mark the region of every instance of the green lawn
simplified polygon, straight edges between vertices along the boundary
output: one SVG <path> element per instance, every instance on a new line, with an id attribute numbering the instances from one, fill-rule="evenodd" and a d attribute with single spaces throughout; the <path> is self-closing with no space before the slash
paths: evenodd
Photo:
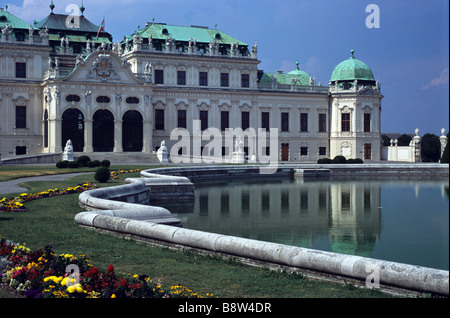
<path id="1" fill-rule="evenodd" d="M 74 221 L 75 214 L 84 210 L 78 205 L 78 193 L 56 197 L 41 199 L 26 203 L 29 212 L 0 213 L 0 235 L 18 243 L 24 243 L 32 249 L 38 249 L 50 244 L 56 253 L 84 254 L 91 259 L 92 264 L 105 271 L 108 265 L 113 264 L 117 272 L 136 274 L 146 274 L 156 280 L 160 280 L 165 287 L 180 283 L 201 294 L 211 293 L 219 297 L 237 297 L 304 298 L 315 297 L 319 298 L 342 297 L 387 297 L 378 291 L 356 288 L 350 285 L 311 280 L 302 275 L 246 266 L 236 261 L 223 260 L 216 257 L 200 255 L 185 251 L 150 246 L 125 239 L 103 234 L 79 227 Z M 33 193 L 53 188 L 64 188 L 86 182 L 95 182 L 92 175 L 75 177 L 65 182 L 30 182 L 24 185 Z M 121 184 L 125 178 L 139 176 L 138 173 L 121 175 L 119 180 L 101 185 L 106 187 Z"/>

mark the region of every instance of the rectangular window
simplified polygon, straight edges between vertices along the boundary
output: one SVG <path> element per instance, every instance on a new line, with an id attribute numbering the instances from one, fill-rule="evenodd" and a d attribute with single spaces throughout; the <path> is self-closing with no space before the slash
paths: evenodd
<path id="1" fill-rule="evenodd" d="M 26 128 L 26 106 L 16 106 L 16 128 L 20 128 L 22 129 Z"/>
<path id="2" fill-rule="evenodd" d="M 229 87 L 229 74 L 227 73 L 221 73 L 221 87 Z"/>
<path id="3" fill-rule="evenodd" d="M 262 119 L 261 128 L 265 129 L 267 131 L 271 130 L 270 129 L 270 117 L 269 112 L 262 112 Z"/>
<path id="4" fill-rule="evenodd" d="M 186 122 L 187 124 L 186 114 L 186 110 L 178 110 L 178 128 L 184 128 L 186 129 L 187 127 Z"/>
<path id="5" fill-rule="evenodd" d="M 326 154 L 326 147 L 319 147 L 319 156 L 325 156 Z"/>
<path id="6" fill-rule="evenodd" d="M 164 84 L 164 71 L 162 70 L 155 70 L 155 84 Z"/>
<path id="7" fill-rule="evenodd" d="M 16 155 L 25 155 L 27 152 L 26 146 L 16 146 Z"/>
<path id="8" fill-rule="evenodd" d="M 341 116 L 341 130 L 344 131 L 350 131 L 350 114 L 348 113 L 342 113 Z"/>
<path id="9" fill-rule="evenodd" d="M 208 111 L 200 111 L 201 131 L 206 130 L 208 127 Z"/>
<path id="10" fill-rule="evenodd" d="M 229 112 L 227 111 L 221 111 L 221 130 L 223 131 L 228 128 L 229 128 Z"/>
<path id="11" fill-rule="evenodd" d="M 285 112 L 281 113 L 281 131 L 287 132 L 288 130 L 289 132 L 289 113 Z"/>
<path id="12" fill-rule="evenodd" d="M 308 130 L 308 113 L 301 113 L 300 116 L 300 131 L 303 132 L 307 132 Z"/>
<path id="13" fill-rule="evenodd" d="M 180 85 L 186 85 L 186 71 L 177 71 L 177 84 Z"/>
<path id="14" fill-rule="evenodd" d="M 208 73 L 206 72 L 199 72 L 199 85 L 202 86 L 208 86 Z"/>
<path id="15" fill-rule="evenodd" d="M 155 130 L 164 130 L 164 110 L 162 109 L 155 109 Z"/>
<path id="16" fill-rule="evenodd" d="M 16 78 L 26 78 L 26 63 L 16 62 Z"/>
<path id="17" fill-rule="evenodd" d="M 326 114 L 319 114 L 319 132 L 326 132 Z"/>
<path id="18" fill-rule="evenodd" d="M 250 120 L 249 115 L 251 113 L 247 112 L 242 112 L 241 122 L 241 127 L 244 131 L 250 127 L 250 123 L 249 125 Z"/>
<path id="19" fill-rule="evenodd" d="M 241 87 L 248 88 L 250 86 L 249 83 L 249 74 L 242 74 L 241 77 Z"/>
<path id="20" fill-rule="evenodd" d="M 300 147 L 300 155 L 303 156 L 307 156 L 308 154 L 308 147 Z"/>
<path id="21" fill-rule="evenodd" d="M 371 116 L 372 115 L 364 113 L 364 132 L 370 132 L 371 130 Z"/>

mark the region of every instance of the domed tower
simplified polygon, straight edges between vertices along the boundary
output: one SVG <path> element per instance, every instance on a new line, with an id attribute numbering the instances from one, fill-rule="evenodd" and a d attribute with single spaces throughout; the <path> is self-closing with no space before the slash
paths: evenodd
<path id="1" fill-rule="evenodd" d="M 342 155 L 348 159 L 353 158 L 359 158 L 365 161 L 381 161 L 381 100 L 383 96 L 380 92 L 380 84 L 375 79 L 369 66 L 360 60 L 356 59 L 354 55 L 354 50 L 351 50 L 351 54 L 350 58 L 338 64 L 333 71 L 329 83 L 329 88 L 331 107 L 330 150 L 330 157 L 333 158 L 338 155 Z"/>

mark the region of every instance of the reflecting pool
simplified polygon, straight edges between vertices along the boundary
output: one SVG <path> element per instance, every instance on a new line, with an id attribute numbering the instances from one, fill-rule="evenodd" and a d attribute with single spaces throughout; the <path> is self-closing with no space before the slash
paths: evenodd
<path id="1" fill-rule="evenodd" d="M 280 178 L 276 179 L 248 181 L 242 180 L 235 180 L 211 183 L 203 182 L 195 184 L 195 201 L 187 204 L 163 204 L 182 221 L 183 227 L 199 230 L 334 252 L 368 257 L 447 270 L 449 269 L 449 208 L 448 179 L 430 180 L 387 180 L 371 179 L 351 181 L 345 179 L 311 180 Z"/>

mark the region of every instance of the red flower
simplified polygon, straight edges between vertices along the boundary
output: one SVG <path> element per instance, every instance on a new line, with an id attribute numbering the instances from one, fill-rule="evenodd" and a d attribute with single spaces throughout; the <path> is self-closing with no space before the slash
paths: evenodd
<path id="1" fill-rule="evenodd" d="M 119 283 L 121 287 L 125 287 L 128 286 L 128 281 L 125 279 L 119 279 Z"/>
<path id="2" fill-rule="evenodd" d="M 114 272 L 114 268 L 112 264 L 110 264 L 107 269 L 108 273 L 113 273 Z"/>

